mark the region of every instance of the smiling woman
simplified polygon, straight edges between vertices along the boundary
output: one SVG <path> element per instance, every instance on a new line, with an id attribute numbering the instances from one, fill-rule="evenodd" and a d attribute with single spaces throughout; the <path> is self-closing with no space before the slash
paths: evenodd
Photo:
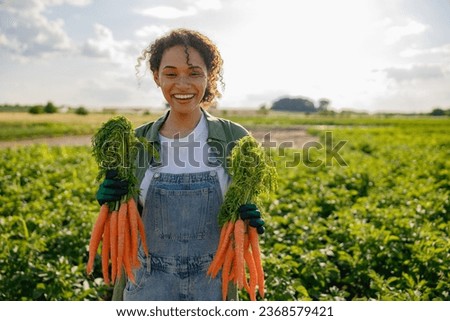
<path id="1" fill-rule="evenodd" d="M 149 160 L 144 150 L 137 151 L 136 186 L 140 190 L 139 209 L 147 236 L 141 240 L 141 249 L 147 245 L 149 252 L 148 257 L 140 250 L 140 268 L 135 269 L 134 280 L 120 280 L 115 286 L 113 299 L 136 300 L 237 300 L 237 289 L 219 278 L 212 279 L 206 274 L 218 248 L 221 231 L 218 218 L 221 207 L 232 180 L 226 159 L 230 155 L 234 145 L 242 138 L 249 135 L 248 131 L 239 124 L 212 116 L 205 109 L 214 104 L 221 95 L 217 87 L 221 81 L 222 59 L 217 47 L 205 36 L 193 30 L 176 29 L 147 47 L 138 59 L 137 70 L 144 61 L 152 72 L 154 81 L 159 87 L 170 108 L 164 116 L 154 122 L 147 123 L 136 129 L 136 136 L 149 143 L 156 151 Z M 261 215 L 254 204 L 247 204 L 239 214 L 245 230 L 253 229 L 259 233 L 264 231 Z M 101 184 L 98 195 L 117 195 L 120 201 L 119 191 L 114 191 L 112 185 Z M 97 198 L 100 204 L 116 200 Z M 236 200 L 235 205 L 246 205 Z"/>

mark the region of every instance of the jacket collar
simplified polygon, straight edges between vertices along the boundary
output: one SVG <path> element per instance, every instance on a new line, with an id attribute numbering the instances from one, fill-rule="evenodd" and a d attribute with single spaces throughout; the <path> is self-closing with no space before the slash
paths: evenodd
<path id="1" fill-rule="evenodd" d="M 208 127 L 208 140 L 214 140 L 219 141 L 226 142 L 226 135 L 220 120 L 216 117 L 212 115 L 202 108 L 201 109 L 207 121 Z M 157 120 L 155 122 L 151 128 L 147 136 L 148 141 L 155 143 L 159 143 L 160 139 L 159 138 L 159 131 L 166 120 L 171 110 L 168 110 L 165 115 L 161 117 Z"/>
<path id="2" fill-rule="evenodd" d="M 167 111 L 165 115 L 161 117 L 157 120 L 155 122 L 151 127 L 149 133 L 146 135 L 149 142 L 154 143 L 159 143 L 160 139 L 159 138 L 159 131 L 166 120 L 170 112 L 170 111 L 171 110 Z"/>

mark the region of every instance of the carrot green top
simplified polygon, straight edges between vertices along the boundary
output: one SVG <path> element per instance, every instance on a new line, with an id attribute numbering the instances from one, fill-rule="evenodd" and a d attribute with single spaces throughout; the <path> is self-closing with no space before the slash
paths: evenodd
<path id="1" fill-rule="evenodd" d="M 128 181 L 128 192 L 127 199 L 134 196 L 138 195 L 139 191 L 136 185 L 135 168 L 135 161 L 137 150 L 137 144 L 140 144 L 140 140 L 136 137 L 130 121 L 125 116 L 117 116 L 110 119 L 102 125 L 92 138 L 92 153 L 98 165 L 99 170 L 97 180 L 99 181 L 105 178 L 107 170 L 117 170 L 117 178 Z"/>
<path id="2" fill-rule="evenodd" d="M 272 160 L 268 154 L 260 145 L 254 137 L 250 136 L 245 136 L 238 140 L 232 151 L 228 159 L 232 181 L 227 192 L 219 214 L 219 224 L 221 226 L 230 220 L 235 221 L 238 219 L 238 209 L 242 204 L 253 203 L 260 207 L 263 195 L 274 191 L 277 187 L 277 174 L 276 169 Z"/>

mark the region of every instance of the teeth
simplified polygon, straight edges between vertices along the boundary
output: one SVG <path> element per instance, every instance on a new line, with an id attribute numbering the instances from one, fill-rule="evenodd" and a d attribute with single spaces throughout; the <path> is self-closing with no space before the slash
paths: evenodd
<path id="1" fill-rule="evenodd" d="M 194 97 L 194 94 L 176 94 L 173 96 L 177 99 L 190 99 Z"/>

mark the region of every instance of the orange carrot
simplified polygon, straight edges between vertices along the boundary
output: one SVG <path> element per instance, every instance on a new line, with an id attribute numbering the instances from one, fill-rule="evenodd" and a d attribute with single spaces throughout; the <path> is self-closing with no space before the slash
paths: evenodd
<path id="1" fill-rule="evenodd" d="M 223 236 L 219 242 L 218 246 L 218 250 L 217 250 L 212 262 L 211 263 L 209 268 L 207 274 L 214 278 L 218 275 L 217 274 L 224 263 L 225 256 L 229 245 L 232 233 L 234 229 L 234 224 L 229 221 L 222 227 L 221 235 L 223 231 Z"/>
<path id="2" fill-rule="evenodd" d="M 91 274 L 93 269 L 94 261 L 97 251 L 99 245 L 103 235 L 104 227 L 105 222 L 108 216 L 109 210 L 109 206 L 105 203 L 100 207 L 100 212 L 96 221 L 93 227 L 89 247 L 89 257 L 86 269 L 87 274 Z"/>
<path id="3" fill-rule="evenodd" d="M 125 242 L 124 246 L 123 263 L 127 277 L 131 282 L 136 283 L 135 280 L 134 275 L 132 271 L 132 265 L 131 263 L 132 259 L 131 254 L 131 237 L 130 228 L 128 220 L 126 220 L 125 223 Z"/>
<path id="4" fill-rule="evenodd" d="M 235 244 L 236 278 L 236 283 L 238 288 L 241 289 L 244 284 L 245 273 L 244 258 L 244 244 L 245 224 L 242 219 L 238 219 L 234 224 L 234 236 Z"/>
<path id="5" fill-rule="evenodd" d="M 136 203 L 132 197 L 128 202 L 128 207 L 131 211 L 135 213 L 135 217 L 137 218 L 138 228 L 141 240 L 142 245 L 145 253 L 148 257 L 148 253 L 149 253 L 146 241 L 145 228 L 138 210 Z"/>
<path id="6" fill-rule="evenodd" d="M 112 283 L 115 283 L 116 278 L 117 274 L 117 264 L 118 242 L 117 244 L 118 236 L 118 213 L 115 209 L 111 214 L 110 223 L 110 240 L 111 262 L 111 279 Z"/>
<path id="7" fill-rule="evenodd" d="M 258 234 L 256 228 L 250 226 L 248 230 L 249 234 L 249 240 L 251 245 L 252 251 L 253 256 L 257 272 L 258 282 L 258 290 L 261 297 L 264 298 L 264 273 L 261 260 L 261 254 L 259 246 L 259 241 Z"/>
<path id="8" fill-rule="evenodd" d="M 109 285 L 110 280 L 109 279 L 109 269 L 110 247 L 110 221 L 111 215 L 108 215 L 108 216 L 105 222 L 104 229 L 102 244 L 102 271 L 104 280 L 107 285 Z"/>
<path id="9" fill-rule="evenodd" d="M 244 251 L 244 255 L 246 263 L 248 268 L 249 274 L 249 279 L 250 277 L 248 288 L 247 290 L 249 294 L 252 301 L 256 301 L 256 288 L 258 280 L 258 275 L 256 267 L 254 260 L 253 255 L 250 251 L 250 248 L 247 247 Z"/>
<path id="10" fill-rule="evenodd" d="M 120 279 L 122 271 L 123 265 L 123 259 L 125 247 L 125 233 L 129 232 L 127 231 L 126 231 L 127 211 L 127 204 L 125 203 L 121 203 L 118 214 L 118 235 L 117 240 L 118 244 L 117 246 L 118 250 L 117 253 L 117 278 Z"/>
<path id="11" fill-rule="evenodd" d="M 231 268 L 231 270 L 229 274 L 229 281 L 235 281 L 235 274 L 234 263 Z"/>
<path id="12" fill-rule="evenodd" d="M 136 211 L 134 211 L 132 206 L 130 206 L 131 200 L 131 199 L 127 202 L 128 210 L 128 214 L 130 233 L 131 233 L 130 237 L 131 237 L 130 241 L 131 253 L 130 252 L 131 263 L 133 267 L 139 267 L 140 263 L 138 257 L 138 219 Z"/>
<path id="13" fill-rule="evenodd" d="M 227 296 L 228 290 L 228 284 L 230 280 L 230 271 L 232 267 L 234 259 L 235 253 L 235 252 L 231 243 L 229 243 L 229 245 L 226 251 L 225 258 L 223 266 L 222 275 L 222 298 L 225 302 Z"/>

